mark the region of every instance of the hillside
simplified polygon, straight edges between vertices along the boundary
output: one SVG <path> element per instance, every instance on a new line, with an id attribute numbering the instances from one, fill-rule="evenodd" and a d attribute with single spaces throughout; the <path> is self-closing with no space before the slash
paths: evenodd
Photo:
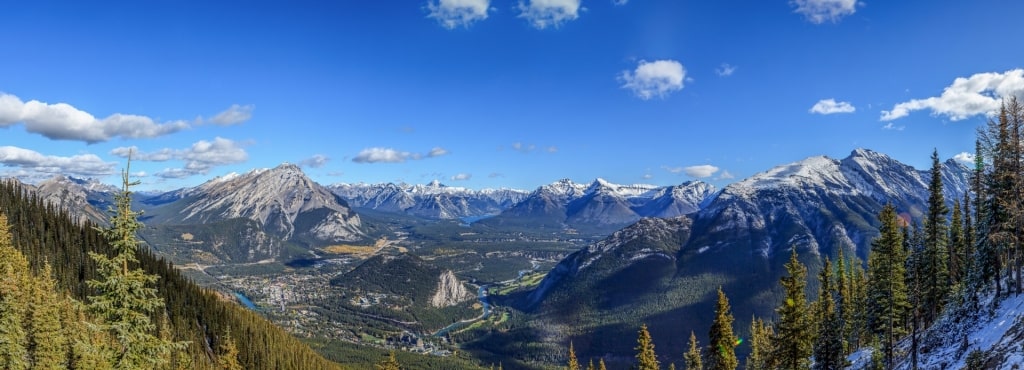
<path id="1" fill-rule="evenodd" d="M 335 369 L 337 365 L 323 359 L 307 346 L 256 314 L 246 310 L 214 293 L 203 289 L 190 282 L 166 262 L 142 250 L 138 255 L 140 265 L 147 273 L 158 275 L 157 289 L 166 306 L 174 339 L 191 341 L 187 356 L 196 368 L 213 368 L 215 358 L 207 345 L 215 347 L 230 326 L 238 348 L 238 359 L 246 369 Z M 27 257 L 34 271 L 41 271 L 45 262 L 52 263 L 56 288 L 83 302 L 92 292 L 85 285 L 86 280 L 96 279 L 95 266 L 85 252 L 110 253 L 110 247 L 91 224 L 80 225 L 63 213 L 56 213 L 39 198 L 30 197 L 19 184 L 10 181 L 0 182 L 0 211 L 7 216 L 14 245 Z"/>

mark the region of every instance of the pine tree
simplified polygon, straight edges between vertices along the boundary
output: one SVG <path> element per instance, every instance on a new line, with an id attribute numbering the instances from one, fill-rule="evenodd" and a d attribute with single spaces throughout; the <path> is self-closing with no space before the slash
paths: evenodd
<path id="1" fill-rule="evenodd" d="M 234 341 L 231 335 L 230 325 L 226 330 L 218 345 L 217 368 L 221 370 L 242 370 L 243 368 L 238 360 L 238 350 Z"/>
<path id="2" fill-rule="evenodd" d="M 659 370 L 659 363 L 656 356 L 652 339 L 648 331 L 646 324 L 643 324 L 640 329 L 638 335 L 636 351 L 637 369 L 640 370 Z"/>
<path id="3" fill-rule="evenodd" d="M 752 318 L 750 332 L 750 337 L 751 353 L 746 357 L 745 370 L 769 370 L 774 369 L 775 365 L 772 356 L 772 338 L 774 334 L 771 326 L 759 318 Z"/>
<path id="4" fill-rule="evenodd" d="M 596 370 L 596 368 L 593 360 L 592 357 L 589 361 L 587 368 L 587 370 Z"/>
<path id="5" fill-rule="evenodd" d="M 57 369 L 64 368 L 67 359 L 68 347 L 67 339 L 62 331 L 62 322 L 61 303 L 63 296 L 58 293 L 55 282 L 51 276 L 51 266 L 46 262 L 40 276 L 33 281 L 28 320 L 29 333 L 29 352 L 34 369 Z"/>
<path id="6" fill-rule="evenodd" d="M 732 325 L 734 321 L 728 299 L 720 286 L 718 292 L 718 300 L 716 305 L 715 318 L 712 324 L 709 334 L 709 351 L 707 361 L 709 370 L 734 370 L 738 365 L 738 360 L 735 353 L 735 348 L 737 345 L 737 339 L 733 331 Z"/>
<path id="7" fill-rule="evenodd" d="M 100 280 L 88 280 L 87 285 L 99 294 L 90 297 L 89 309 L 101 320 L 96 326 L 108 332 L 116 339 L 116 348 L 110 361 L 118 368 L 131 369 L 149 369 L 156 368 L 166 363 L 172 350 L 184 348 L 185 343 L 164 340 L 155 335 L 156 327 L 149 316 L 163 310 L 164 302 L 158 295 L 157 289 L 152 287 L 158 281 L 158 276 L 145 273 L 138 265 L 136 253 L 140 243 L 136 235 L 142 226 L 138 219 L 139 214 L 131 209 L 131 187 L 138 183 L 129 181 L 129 167 L 122 172 L 123 183 L 122 190 L 115 196 L 110 221 L 111 227 L 103 230 L 103 235 L 113 248 L 113 257 L 90 251 L 89 256 L 95 261 Z"/>
<path id="8" fill-rule="evenodd" d="M 867 291 L 868 325 L 874 333 L 881 336 L 881 345 L 887 367 L 892 368 L 894 357 L 894 348 L 896 341 L 903 333 L 902 324 L 906 319 L 906 314 L 909 307 L 905 282 L 905 261 L 904 248 L 895 208 L 888 203 L 879 214 L 881 224 L 879 229 L 880 235 L 871 242 L 871 250 L 869 256 L 869 275 Z"/>
<path id="9" fill-rule="evenodd" d="M 950 223 L 948 240 L 950 246 L 948 255 L 949 277 L 949 286 L 954 287 L 960 284 L 963 280 L 965 268 L 965 262 L 964 257 L 966 248 L 965 244 L 963 215 L 959 200 L 956 201 L 952 210 Z"/>
<path id="10" fill-rule="evenodd" d="M 400 365 L 396 358 L 395 352 L 391 351 L 388 358 L 382 361 L 376 365 L 376 370 L 401 370 Z"/>
<path id="11" fill-rule="evenodd" d="M 599 358 L 598 370 L 607 370 L 607 367 L 602 357 L 600 360 Z"/>
<path id="12" fill-rule="evenodd" d="M 945 304 L 949 291 L 950 283 L 948 269 L 948 240 L 946 216 L 949 212 L 943 193 L 941 163 L 936 149 L 932 155 L 931 180 L 929 184 L 928 210 L 924 222 L 924 253 L 921 263 L 922 275 L 928 279 L 921 279 L 923 293 L 922 310 L 924 322 L 927 326 L 934 321 Z"/>
<path id="13" fill-rule="evenodd" d="M 813 335 L 812 328 L 805 290 L 807 269 L 797 258 L 797 253 L 794 246 L 789 262 L 785 266 L 789 275 L 780 279 L 786 298 L 776 310 L 779 320 L 776 325 L 776 335 L 774 339 L 773 357 L 779 361 L 778 366 L 779 370 L 802 370 L 809 369 Z"/>
<path id="14" fill-rule="evenodd" d="M 25 328 L 25 321 L 29 308 L 28 304 L 30 281 L 29 263 L 22 253 L 14 247 L 6 216 L 0 213 L 0 368 L 14 370 L 27 369 L 30 365 L 27 348 L 28 344 L 28 338 Z"/>
<path id="15" fill-rule="evenodd" d="M 830 260 L 826 258 L 824 266 L 819 275 L 819 319 L 817 335 L 813 347 L 813 354 L 815 361 L 813 368 L 817 370 L 826 370 L 841 369 L 847 364 L 843 351 L 844 346 L 841 322 L 835 307 L 835 299 L 836 293 L 832 281 L 832 268 Z"/>
<path id="16" fill-rule="evenodd" d="M 580 370 L 580 365 L 577 359 L 572 341 L 570 343 L 568 355 L 568 359 L 567 370 Z"/>
<path id="17" fill-rule="evenodd" d="M 700 347 L 693 331 L 692 330 L 689 342 L 689 349 L 684 355 L 684 364 L 686 370 L 703 370 L 702 355 Z"/>

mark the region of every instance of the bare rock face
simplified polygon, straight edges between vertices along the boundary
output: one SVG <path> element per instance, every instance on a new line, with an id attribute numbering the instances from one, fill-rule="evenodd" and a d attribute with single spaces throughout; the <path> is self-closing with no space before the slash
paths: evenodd
<path id="1" fill-rule="evenodd" d="M 288 240 L 303 233 L 323 242 L 336 242 L 356 240 L 363 237 L 360 218 L 352 211 L 344 200 L 305 176 L 299 167 L 291 164 L 284 164 L 273 169 L 257 170 L 246 174 L 212 180 L 190 191 L 184 200 L 188 202 L 178 216 L 181 223 L 203 223 L 232 218 L 248 218 L 259 222 L 269 231 Z M 304 229 L 296 230 L 298 224 L 306 225 Z"/>
<path id="2" fill-rule="evenodd" d="M 457 278 L 450 269 L 441 274 L 439 278 L 438 286 L 435 293 L 431 299 L 431 306 L 439 308 L 444 307 L 453 306 L 459 303 L 473 298 L 474 296 Z"/>

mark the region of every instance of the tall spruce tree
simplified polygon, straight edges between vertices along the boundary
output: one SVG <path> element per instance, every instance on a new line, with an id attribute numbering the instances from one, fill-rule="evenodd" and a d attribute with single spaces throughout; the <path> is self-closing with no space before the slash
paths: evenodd
<path id="1" fill-rule="evenodd" d="M 22 253 L 14 247 L 13 240 L 9 230 L 7 218 L 4 214 L 0 214 L 0 368 L 14 370 L 28 369 L 30 365 L 28 354 L 28 336 L 25 329 L 25 320 L 29 309 L 28 302 L 31 285 L 31 278 L 28 261 Z"/>
<path id="2" fill-rule="evenodd" d="M 963 257 L 965 253 L 964 223 L 962 209 L 958 199 L 954 204 L 951 215 L 948 238 L 949 244 L 948 258 L 949 274 L 949 279 L 948 283 L 951 290 L 963 281 L 965 263 Z"/>
<path id="3" fill-rule="evenodd" d="M 707 370 L 734 370 L 738 365 L 738 360 L 735 353 L 735 348 L 737 345 L 737 338 L 734 334 L 732 326 L 734 320 L 729 303 L 728 298 L 719 286 L 715 316 L 709 334 L 709 349 L 707 359 Z"/>
<path id="4" fill-rule="evenodd" d="M 51 275 L 52 268 L 47 262 L 33 283 L 29 305 L 28 325 L 29 353 L 34 369 L 56 369 L 65 368 L 69 348 L 67 339 L 62 331 L 62 315 L 61 311 L 63 296 L 59 293 L 54 280 Z"/>
<path id="5" fill-rule="evenodd" d="M 691 335 L 689 341 L 689 346 L 688 350 L 684 355 L 684 369 L 689 370 L 703 370 L 702 352 L 698 342 L 693 331 L 691 331 Z"/>
<path id="6" fill-rule="evenodd" d="M 905 281 L 905 265 L 906 257 L 904 252 L 903 239 L 894 205 L 887 204 L 879 214 L 880 227 L 879 231 L 880 235 L 872 241 L 868 264 L 869 272 L 867 291 L 868 325 L 873 333 L 879 336 L 887 368 L 891 368 L 894 363 L 896 341 L 904 332 L 902 325 L 905 322 L 909 306 Z"/>
<path id="7" fill-rule="evenodd" d="M 139 267 L 136 253 L 140 243 L 136 236 L 142 225 L 138 220 L 139 214 L 131 209 L 131 187 L 138 183 L 129 181 L 129 166 L 122 173 L 122 190 L 114 196 L 109 228 L 101 231 L 113 249 L 113 257 L 90 251 L 89 256 L 95 261 L 100 280 L 88 280 L 87 285 L 99 294 L 89 297 L 89 310 L 100 319 L 96 326 L 112 335 L 116 341 L 116 348 L 112 352 L 110 361 L 115 367 L 123 369 L 153 369 L 167 363 L 172 350 L 185 348 L 186 343 L 170 341 L 159 337 L 150 316 L 159 313 L 164 307 L 164 303 L 153 286 L 160 277 L 146 273 Z"/>
<path id="8" fill-rule="evenodd" d="M 746 359 L 745 364 L 745 370 L 769 370 L 774 369 L 774 363 L 772 356 L 772 337 L 774 334 L 771 325 L 758 318 L 752 318 L 750 330 L 750 341 L 751 350 Z"/>
<path id="9" fill-rule="evenodd" d="M 810 368 L 810 357 L 812 353 L 813 328 L 805 291 L 806 284 L 807 268 L 799 262 L 795 246 L 793 247 L 789 262 L 785 265 L 788 275 L 781 278 L 781 284 L 784 291 L 784 300 L 776 310 L 779 319 L 775 326 L 776 330 L 775 334 L 773 356 L 778 362 L 778 370 L 805 370 Z"/>
<path id="10" fill-rule="evenodd" d="M 238 355 L 239 353 L 235 342 L 231 334 L 230 325 L 225 331 L 224 335 L 220 339 L 220 343 L 218 344 L 217 363 L 218 370 L 242 370 L 243 368 L 238 360 Z"/>
<path id="11" fill-rule="evenodd" d="M 935 320 L 945 304 L 949 291 L 950 284 L 948 268 L 948 235 L 946 217 L 949 212 L 943 193 L 941 166 L 937 150 L 931 155 L 932 163 L 930 174 L 928 208 L 924 222 L 924 254 L 921 261 L 921 271 L 923 278 L 921 282 L 923 297 L 921 304 L 924 324 L 929 325 Z"/>
<path id="12" fill-rule="evenodd" d="M 842 369 L 847 363 L 844 354 L 844 343 L 841 321 L 836 310 L 835 298 L 837 294 L 833 285 L 831 261 L 827 257 L 824 266 L 819 274 L 819 291 L 818 306 L 819 314 L 817 334 L 813 346 L 813 355 L 815 360 L 813 368 L 817 370 L 835 370 Z"/>
<path id="13" fill-rule="evenodd" d="M 576 356 L 573 343 L 570 340 L 570 344 L 568 354 L 567 370 L 581 370 L 580 365 Z"/>
<path id="14" fill-rule="evenodd" d="M 639 370 L 658 370 L 660 366 L 656 356 L 653 341 L 649 332 L 648 331 L 646 324 L 643 324 L 638 332 L 637 347 L 635 347 L 636 352 L 637 368 Z"/>

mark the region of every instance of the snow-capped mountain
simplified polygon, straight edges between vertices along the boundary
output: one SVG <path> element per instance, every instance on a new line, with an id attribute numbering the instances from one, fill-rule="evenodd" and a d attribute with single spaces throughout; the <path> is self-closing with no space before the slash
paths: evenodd
<path id="1" fill-rule="evenodd" d="M 567 257 L 552 269 L 538 287 L 519 302 L 523 308 L 536 312 L 545 328 L 585 327 L 594 323 L 579 320 L 604 320 L 613 317 L 632 317 L 636 325 L 619 325 L 625 329 L 620 333 L 601 332 L 600 336 L 627 336 L 642 322 L 670 333 L 685 332 L 698 325 L 679 318 L 706 318 L 714 309 L 715 290 L 721 286 L 735 305 L 736 326 L 744 328 L 751 316 L 770 317 L 776 304 L 777 283 L 785 271 L 783 267 L 794 247 L 813 277 L 821 267 L 823 255 L 835 258 L 839 248 L 864 260 L 872 238 L 877 235 L 877 215 L 886 203 L 892 203 L 903 216 L 918 221 L 926 209 L 929 174 L 874 151 L 857 149 L 844 159 L 814 157 L 774 168 L 727 186 L 695 213 L 670 219 L 643 219 Z M 959 200 L 967 189 L 969 169 L 954 161 L 947 161 L 941 166 L 947 201 Z M 577 349 L 577 354 L 585 357 L 609 354 L 628 356 L 632 349 L 610 343 Z M 673 335 L 655 334 L 655 340 L 678 348 L 686 345 Z M 606 319 L 578 316 L 580 312 L 600 312 Z M 652 312 L 651 316 L 635 317 L 636 312 Z M 573 339 L 584 339 L 589 333 L 576 334 Z M 555 343 L 564 338 L 541 338 Z M 544 333 L 560 333 L 557 328 Z"/>
<path id="2" fill-rule="evenodd" d="M 259 222 L 263 229 L 285 240 L 301 239 L 314 243 L 330 243 L 356 240 L 364 237 L 359 217 L 343 199 L 310 179 L 295 164 L 284 164 L 271 169 L 259 169 L 240 175 L 231 175 L 213 179 L 194 188 L 169 193 L 166 205 L 154 209 L 161 224 L 204 224 L 240 218 Z"/>
<path id="3" fill-rule="evenodd" d="M 694 239 L 689 242 L 693 248 L 729 249 L 767 256 L 795 245 L 817 254 L 832 254 L 840 247 L 856 252 L 859 257 L 866 258 L 869 239 L 876 234 L 877 214 L 884 204 L 891 203 L 906 217 L 918 219 L 926 208 L 929 177 L 928 170 L 918 170 L 880 153 L 864 149 L 858 149 L 842 160 L 819 156 L 777 167 L 725 187 L 716 199 L 696 215 L 694 225 Z M 959 200 L 968 188 L 970 169 L 950 159 L 941 165 L 947 203 Z"/>
<path id="4" fill-rule="evenodd" d="M 597 230 L 617 229 L 634 222 L 643 217 L 672 217 L 695 212 L 717 193 L 712 185 L 696 180 L 673 186 L 663 187 L 642 184 L 628 185 L 614 184 L 599 178 L 588 185 L 575 183 L 567 178 L 540 187 L 522 201 L 498 216 L 484 221 L 491 224 L 528 225 L 556 228 L 570 227 Z"/>
<path id="5" fill-rule="evenodd" d="M 28 185 L 45 201 L 63 209 L 80 222 L 88 220 L 101 225 L 108 223 L 107 209 L 113 202 L 113 197 L 119 190 L 118 188 L 102 183 L 94 179 L 84 179 L 58 175 L 44 181 L 34 186 Z"/>
<path id="6" fill-rule="evenodd" d="M 523 199 L 528 194 L 524 191 L 512 189 L 486 189 L 478 190 L 447 186 L 435 180 L 427 185 L 419 184 L 415 185 L 386 183 L 382 184 L 367 184 L 363 183 L 351 184 L 342 183 L 330 185 L 329 189 L 346 200 L 354 207 L 406 214 L 421 217 L 441 219 L 451 219 L 467 217 L 476 217 L 497 214 Z"/>

